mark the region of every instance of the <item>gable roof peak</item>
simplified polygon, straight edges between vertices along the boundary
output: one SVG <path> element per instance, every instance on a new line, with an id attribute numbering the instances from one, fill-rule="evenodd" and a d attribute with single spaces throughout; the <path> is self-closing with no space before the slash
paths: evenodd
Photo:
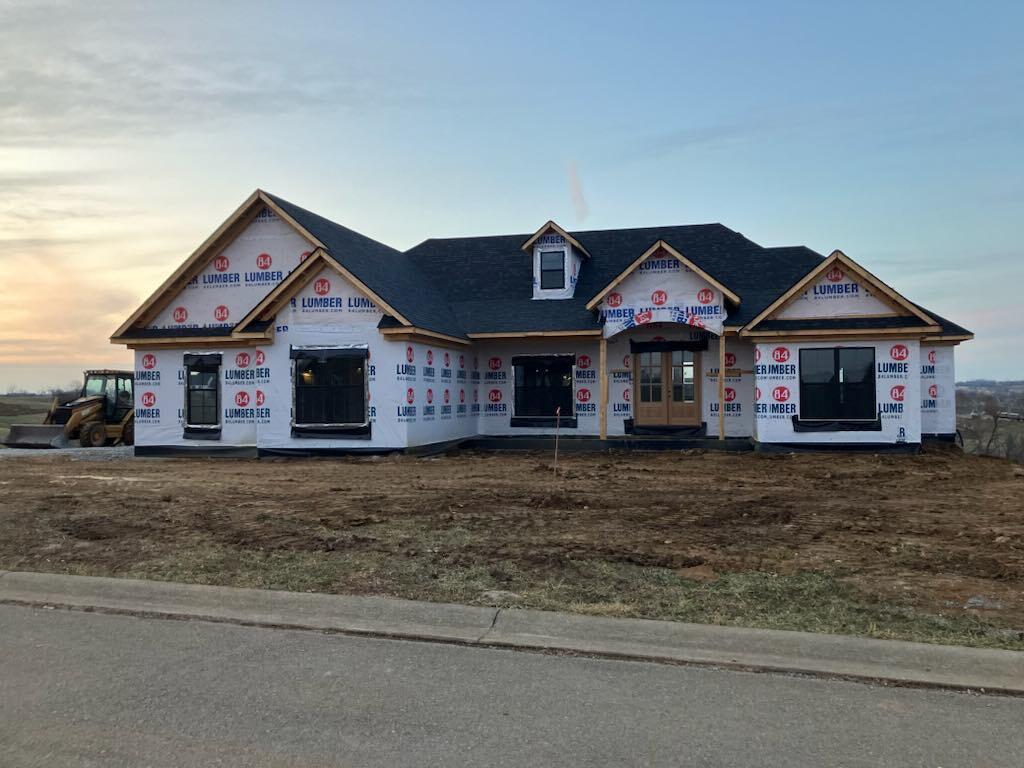
<path id="1" fill-rule="evenodd" d="M 590 254 L 582 244 L 566 230 L 550 219 L 545 223 L 520 247 L 525 251 L 532 247 L 540 237 L 552 230 L 561 236 L 582 254 L 590 259 Z"/>
<path id="2" fill-rule="evenodd" d="M 903 296 L 852 259 L 839 249 L 835 249 L 831 253 L 767 306 L 745 326 L 744 333 L 748 333 L 761 323 L 789 304 L 801 292 L 826 273 L 837 262 L 875 288 L 892 307 L 903 311 L 906 315 L 916 317 L 924 326 L 936 326 L 935 320 L 918 306 Z"/>
<path id="3" fill-rule="evenodd" d="M 616 286 L 636 270 L 641 264 L 654 255 L 663 251 L 676 259 L 684 266 L 689 269 L 713 287 L 721 292 L 723 296 L 738 305 L 742 302 L 740 296 L 707 272 L 666 241 L 660 238 L 652 244 L 627 267 L 588 301 L 586 306 L 588 310 L 596 308 L 604 297 Z"/>

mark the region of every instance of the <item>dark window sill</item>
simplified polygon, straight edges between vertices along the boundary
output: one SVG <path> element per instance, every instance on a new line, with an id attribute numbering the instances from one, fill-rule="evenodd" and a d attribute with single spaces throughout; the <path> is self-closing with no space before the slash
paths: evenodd
<path id="1" fill-rule="evenodd" d="M 510 427 L 516 427 L 527 428 L 531 427 L 540 428 L 553 428 L 557 426 L 561 428 L 569 428 L 573 429 L 577 428 L 577 417 L 565 417 L 557 418 L 553 416 L 549 417 L 535 417 L 513 416 L 510 421 Z"/>
<path id="2" fill-rule="evenodd" d="M 364 439 L 369 440 L 371 436 L 371 424 L 355 426 L 337 426 L 339 427 L 293 425 L 291 429 L 291 437 L 301 439 Z"/>
<path id="3" fill-rule="evenodd" d="M 865 431 L 880 432 L 882 429 L 881 418 L 868 421 L 832 420 L 802 420 L 797 416 L 793 416 L 792 421 L 794 431 L 803 433 L 824 432 L 858 432 Z"/>
<path id="4" fill-rule="evenodd" d="M 206 440 L 217 441 L 221 439 L 221 427 L 209 428 L 193 427 L 185 426 L 183 433 L 183 438 L 193 440 Z"/>

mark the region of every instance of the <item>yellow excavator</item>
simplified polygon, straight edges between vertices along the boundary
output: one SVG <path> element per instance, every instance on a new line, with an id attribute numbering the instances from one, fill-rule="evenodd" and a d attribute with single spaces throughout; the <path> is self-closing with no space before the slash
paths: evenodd
<path id="1" fill-rule="evenodd" d="M 42 425 L 12 425 L 3 445 L 18 448 L 66 448 L 75 439 L 83 447 L 96 447 L 115 444 L 132 445 L 134 438 L 133 372 L 103 369 L 85 371 L 83 389 L 77 398 L 62 404 L 55 397 Z"/>

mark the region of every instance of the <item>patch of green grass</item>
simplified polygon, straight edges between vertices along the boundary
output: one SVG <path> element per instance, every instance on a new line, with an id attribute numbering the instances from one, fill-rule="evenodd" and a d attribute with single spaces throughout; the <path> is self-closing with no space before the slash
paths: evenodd
<path id="1" fill-rule="evenodd" d="M 492 605 L 482 593 L 498 589 L 519 594 L 519 599 L 500 601 L 502 605 L 620 617 L 637 617 L 725 625 L 856 635 L 878 638 L 1024 650 L 1024 637 L 971 616 L 948 617 L 917 612 L 911 606 L 883 602 L 843 582 L 841 574 L 809 571 L 786 575 L 755 571 L 727 574 L 709 583 L 689 580 L 670 569 L 596 560 L 568 562 L 556 572 L 527 571 L 512 561 L 489 564 L 451 562 L 459 540 L 469 534 L 452 529 L 419 537 L 401 552 L 268 552 L 204 548 L 144 562 L 116 574 L 122 576 L 208 584 L 333 593 L 353 592 L 389 595 L 412 599 Z"/>
<path id="2" fill-rule="evenodd" d="M 840 575 L 811 570 L 790 575 L 761 572 L 732 573 L 707 583 L 689 581 L 666 569 L 589 562 L 578 564 L 585 579 L 580 583 L 560 579 L 529 595 L 534 606 L 556 610 L 572 610 L 588 614 L 639 617 L 736 626 L 854 635 L 947 644 L 997 647 L 1024 650 L 1024 634 L 1002 630 L 978 618 L 966 616 L 947 617 L 918 612 L 906 605 L 883 603 L 843 582 Z"/>

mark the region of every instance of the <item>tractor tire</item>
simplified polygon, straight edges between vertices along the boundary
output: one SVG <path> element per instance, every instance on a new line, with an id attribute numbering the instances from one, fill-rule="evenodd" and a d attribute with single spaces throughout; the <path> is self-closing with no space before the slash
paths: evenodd
<path id="1" fill-rule="evenodd" d="M 99 422 L 93 422 L 82 426 L 80 430 L 80 436 L 79 440 L 82 447 L 103 447 L 106 443 L 106 429 L 103 423 Z"/>
<path id="2" fill-rule="evenodd" d="M 122 427 L 121 444 L 127 446 L 132 446 L 134 443 L 134 426 L 133 422 L 129 422 Z"/>

